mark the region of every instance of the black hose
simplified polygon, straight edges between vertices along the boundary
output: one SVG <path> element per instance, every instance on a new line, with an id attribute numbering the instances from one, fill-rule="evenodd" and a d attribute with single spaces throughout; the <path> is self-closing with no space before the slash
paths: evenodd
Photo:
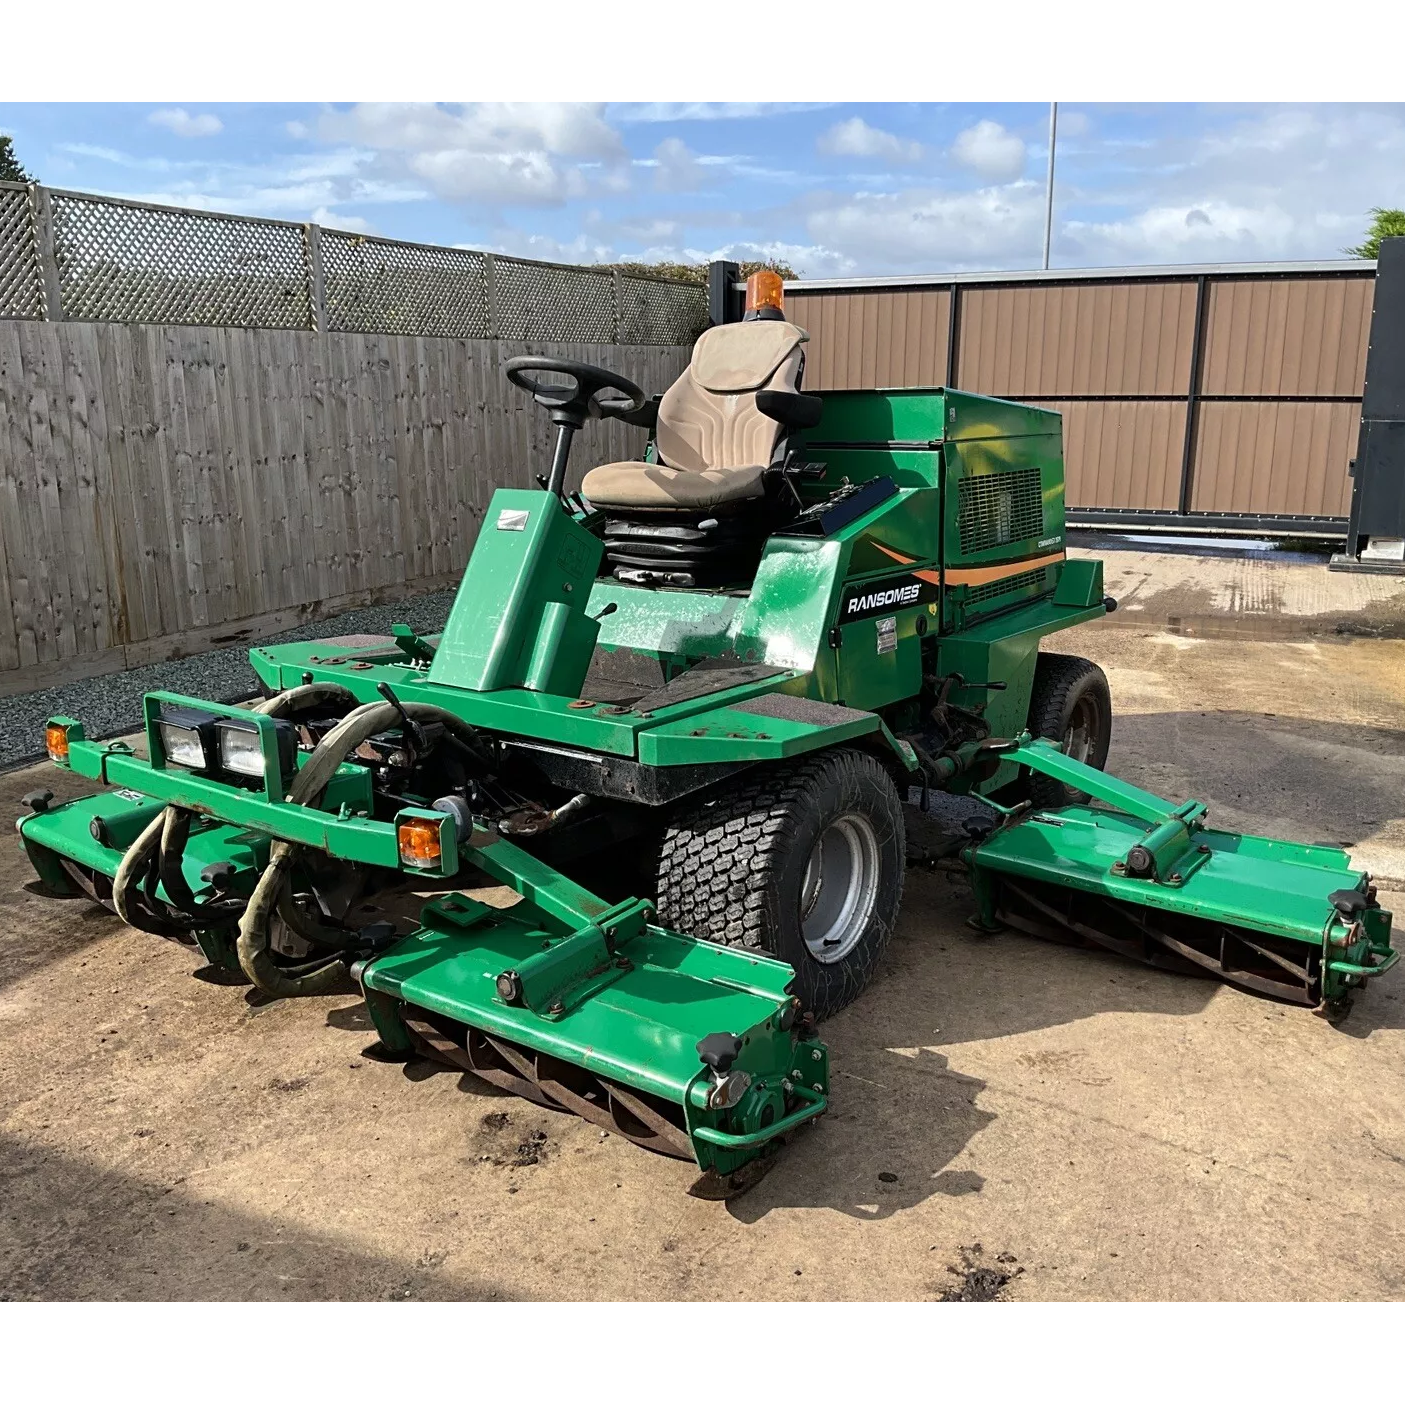
<path id="1" fill-rule="evenodd" d="M 270 848 L 269 859 L 241 918 L 237 948 L 241 968 L 255 985 L 269 995 L 282 998 L 330 993 L 341 983 L 345 968 L 340 955 L 289 970 L 276 964 L 269 950 L 270 923 L 282 900 L 300 845 L 275 839 Z M 389 703 L 368 703 L 352 711 L 327 733 L 299 772 L 287 795 L 288 803 L 316 806 L 337 768 L 361 743 L 401 721 L 401 708 Z M 402 708 L 416 722 L 437 722 L 465 744 L 477 747 L 477 732 L 453 715 L 430 705 L 409 703 Z"/>

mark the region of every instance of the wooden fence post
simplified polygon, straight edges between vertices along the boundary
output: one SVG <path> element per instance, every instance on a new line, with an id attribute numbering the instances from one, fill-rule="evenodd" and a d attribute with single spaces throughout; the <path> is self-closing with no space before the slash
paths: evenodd
<path id="1" fill-rule="evenodd" d="M 318 224 L 309 223 L 304 226 L 306 255 L 308 260 L 309 290 L 311 331 L 324 333 L 328 330 L 326 311 L 324 268 L 322 253 L 321 229 Z"/>
<path id="2" fill-rule="evenodd" d="M 44 321 L 64 321 L 61 278 L 58 265 L 52 203 L 48 189 L 34 182 L 29 188 L 35 228 L 35 242 L 41 275 L 44 306 Z"/>
<path id="3" fill-rule="evenodd" d="M 490 339 L 499 337 L 495 268 L 495 256 L 491 253 L 484 253 L 486 296 L 486 316 L 487 320 L 486 335 Z"/>

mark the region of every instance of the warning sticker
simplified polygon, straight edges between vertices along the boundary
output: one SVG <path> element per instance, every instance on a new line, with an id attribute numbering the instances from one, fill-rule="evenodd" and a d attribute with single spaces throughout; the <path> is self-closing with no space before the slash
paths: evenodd
<path id="1" fill-rule="evenodd" d="M 879 618 L 876 623 L 877 639 L 877 654 L 882 655 L 895 651 L 897 646 L 897 624 L 896 617 Z"/>

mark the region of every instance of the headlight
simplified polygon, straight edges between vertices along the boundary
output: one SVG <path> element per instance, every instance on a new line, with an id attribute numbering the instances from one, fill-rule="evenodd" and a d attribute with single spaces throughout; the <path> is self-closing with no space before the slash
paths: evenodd
<path id="1" fill-rule="evenodd" d="M 266 770 L 261 738 L 257 724 L 243 719 L 226 717 L 215 721 L 218 762 L 221 769 L 237 775 L 262 779 Z M 295 727 L 284 719 L 275 719 L 273 723 L 276 734 L 280 774 L 287 776 L 294 769 L 297 749 L 297 735 Z"/>
<path id="2" fill-rule="evenodd" d="M 156 720 L 161 748 L 167 763 L 194 770 L 206 770 L 211 766 L 214 716 L 189 708 L 163 706 Z"/>

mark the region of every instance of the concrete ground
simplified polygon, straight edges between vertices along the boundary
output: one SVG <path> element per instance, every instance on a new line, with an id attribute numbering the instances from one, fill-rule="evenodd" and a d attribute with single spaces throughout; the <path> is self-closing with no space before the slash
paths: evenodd
<path id="1" fill-rule="evenodd" d="M 1405 1296 L 1405 980 L 1393 971 L 1370 988 L 1341 1026 L 1225 988 L 1010 934 L 981 939 L 965 928 L 969 890 L 950 875 L 911 873 L 899 933 L 873 987 L 824 1029 L 836 1072 L 833 1112 L 791 1144 L 767 1179 L 730 1206 L 687 1199 L 688 1168 L 444 1070 L 378 1065 L 359 1056 L 373 1035 L 356 994 L 253 1006 L 242 989 L 199 982 L 184 950 L 132 931 L 83 902 L 54 903 L 25 892 L 25 861 L 7 846 L 0 868 L 0 1298 L 934 1298 L 965 1289 L 1027 1299 L 1392 1299 Z M 1058 647 L 1098 659 L 1109 673 L 1118 718 L 1109 769 L 1166 794 L 1207 799 L 1214 824 L 1345 843 L 1405 878 L 1405 641 L 1272 624 L 1272 639 L 1203 637 L 1147 608 L 1060 636 Z M 0 813 L 37 784 L 76 794 L 81 784 L 46 768 L 0 777 Z M 1200 582 L 1225 578 L 1226 565 L 1196 557 Z"/>

